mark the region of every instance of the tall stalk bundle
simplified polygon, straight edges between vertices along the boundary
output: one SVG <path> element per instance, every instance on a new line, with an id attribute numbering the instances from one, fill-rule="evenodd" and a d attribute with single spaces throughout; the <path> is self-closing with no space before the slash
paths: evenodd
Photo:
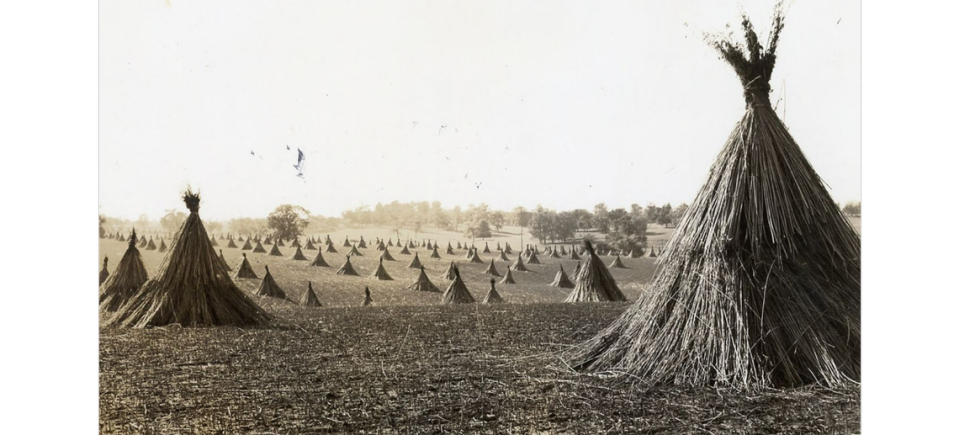
<path id="1" fill-rule="evenodd" d="M 553 281 L 550 284 L 550 286 L 562 288 L 575 288 L 575 283 L 573 283 L 563 269 L 562 265 L 560 265 L 560 269 L 555 276 Z"/>
<path id="2" fill-rule="evenodd" d="M 247 258 L 245 253 L 243 253 L 243 258 L 235 273 L 232 275 L 233 279 L 245 278 L 252 279 L 257 279 L 258 277 L 249 262 Z M 221 252 L 221 260 L 222 258 L 222 250 Z"/>
<path id="3" fill-rule="evenodd" d="M 519 255 L 514 263 L 513 262 L 512 269 L 515 270 L 525 272 L 529 271 L 529 270 L 525 265 L 521 255 Z"/>
<path id="4" fill-rule="evenodd" d="M 483 250 L 482 253 L 491 253 L 491 251 L 489 247 L 488 242 L 486 242 Z"/>
<path id="5" fill-rule="evenodd" d="M 136 245 L 136 234 L 134 230 L 129 238 L 128 247 L 113 273 L 104 279 L 99 288 L 99 311 L 104 312 L 111 312 L 115 311 L 126 302 L 148 279 L 147 273 Z M 107 260 L 104 259 L 104 271 L 105 273 Z"/>
<path id="6" fill-rule="evenodd" d="M 569 250 L 569 254 L 568 259 L 571 260 L 579 260 L 581 259 L 576 249 L 572 248 Z"/>
<path id="7" fill-rule="evenodd" d="M 238 235 L 238 241 L 243 242 L 244 242 L 244 239 L 241 234 L 239 237 Z"/>
<path id="8" fill-rule="evenodd" d="M 351 256 L 347 255 L 345 263 L 337 270 L 336 274 L 339 275 L 360 276 L 355 270 L 352 265 L 350 261 L 350 257 Z"/>
<path id="9" fill-rule="evenodd" d="M 298 237 L 294 237 L 289 247 L 302 248 L 302 246 L 299 241 Z"/>
<path id="10" fill-rule="evenodd" d="M 418 257 L 418 253 L 417 252 L 414 256 L 414 257 L 407 267 L 410 268 L 420 268 L 422 267 L 422 263 L 420 261 Z"/>
<path id="11" fill-rule="evenodd" d="M 157 251 L 161 253 L 165 253 L 166 252 L 168 248 L 163 239 L 161 237 L 160 242 L 160 244 L 157 249 Z"/>
<path id="12" fill-rule="evenodd" d="M 511 272 L 511 270 L 510 266 L 507 266 L 507 271 L 504 277 L 500 282 L 500 284 L 514 284 L 516 283 Z"/>
<path id="13" fill-rule="evenodd" d="M 120 241 L 126 241 L 126 240 L 122 234 L 121 233 L 118 239 Z"/>
<path id="14" fill-rule="evenodd" d="M 283 241 L 282 238 L 278 237 L 276 240 L 276 244 L 275 242 L 274 246 L 282 247 L 284 247 L 286 246 Z"/>
<path id="15" fill-rule="evenodd" d="M 407 242 L 407 243 L 399 253 L 399 254 L 406 255 L 411 255 L 411 253 L 408 248 L 409 246 L 409 242 Z"/>
<path id="16" fill-rule="evenodd" d="M 497 242 L 496 246 L 496 250 L 498 251 L 502 251 L 502 246 L 501 248 L 500 242 Z"/>
<path id="17" fill-rule="evenodd" d="M 265 275 L 261 282 L 261 283 L 256 294 L 259 296 L 265 296 L 286 299 L 286 293 L 281 289 L 272 276 L 267 265 L 265 268 Z"/>
<path id="18" fill-rule="evenodd" d="M 573 365 L 584 370 L 616 370 L 651 383 L 730 387 L 745 390 L 767 387 L 785 387 L 816 383 L 836 386 L 860 379 L 860 240 L 769 103 L 769 79 L 775 60 L 775 52 L 783 21 L 780 7 L 775 16 L 766 49 L 761 46 L 749 20 L 744 17 L 746 47 L 722 39 L 711 43 L 736 71 L 745 90 L 746 112 L 717 158 L 702 188 L 661 254 L 660 266 L 640 299 L 613 324 L 571 354 Z"/>
<path id="19" fill-rule="evenodd" d="M 499 251 L 498 259 L 502 261 L 509 262 L 510 260 L 506 255 L 505 251 L 501 250 L 502 251 Z"/>
<path id="20" fill-rule="evenodd" d="M 425 249 L 426 248 L 428 250 L 432 250 L 433 248 L 433 246 L 430 241 L 427 241 Z"/>
<path id="21" fill-rule="evenodd" d="M 451 244 L 448 241 L 448 245 L 445 252 L 448 255 L 455 255 L 455 253 Z"/>
<path id="22" fill-rule="evenodd" d="M 233 239 L 232 238 L 228 240 L 227 248 L 238 248 Z"/>
<path id="23" fill-rule="evenodd" d="M 442 296 L 442 303 L 447 304 L 474 303 L 476 302 L 465 285 L 462 279 L 458 268 L 454 267 L 454 279 Z"/>
<path id="24" fill-rule="evenodd" d="M 458 240 L 456 247 L 456 249 L 462 249 L 462 246 L 460 242 Z"/>
<path id="25" fill-rule="evenodd" d="M 190 214 L 172 239 L 169 251 L 160 264 L 155 277 L 145 282 L 140 288 L 108 321 L 108 325 L 140 328 L 177 323 L 184 326 L 245 325 L 263 324 L 270 320 L 270 316 L 235 285 L 221 264 L 211 243 L 198 213 L 200 197 L 188 190 L 183 197 Z"/>
<path id="26" fill-rule="evenodd" d="M 620 268 L 624 269 L 627 268 L 622 262 L 620 257 L 617 253 L 615 260 L 607 267 L 612 268 Z"/>
<path id="27" fill-rule="evenodd" d="M 417 279 L 411 284 L 407 288 L 408 290 L 419 291 L 435 292 L 439 292 L 439 290 L 431 281 L 428 277 L 425 271 L 425 268 L 421 267 Z"/>
<path id="28" fill-rule="evenodd" d="M 487 294 L 484 298 L 482 302 L 483 304 L 506 303 L 497 291 L 496 292 L 495 286 L 496 282 L 492 278 L 490 281 L 490 289 Z"/>
<path id="29" fill-rule="evenodd" d="M 441 259 L 441 257 L 438 251 L 438 246 L 434 244 L 430 258 L 439 259 Z"/>
<path id="30" fill-rule="evenodd" d="M 381 251 L 385 250 L 386 249 L 386 245 L 383 241 L 379 241 L 376 246 L 376 250 Z"/>
<path id="31" fill-rule="evenodd" d="M 297 247 L 295 252 L 290 258 L 290 260 L 299 261 L 307 261 L 309 260 L 303 253 L 300 247 Z"/>
<path id="32" fill-rule="evenodd" d="M 215 247 L 217 247 L 219 246 L 215 237 L 211 237 L 211 245 Z"/>
<path id="33" fill-rule="evenodd" d="M 313 240 L 308 240 L 305 245 L 303 249 L 308 250 L 317 250 L 312 241 Z"/>
<path id="34" fill-rule="evenodd" d="M 483 264 L 483 260 L 480 258 L 478 249 L 476 248 L 472 248 L 472 252 L 473 254 L 469 261 L 471 263 Z"/>
<path id="35" fill-rule="evenodd" d="M 140 242 L 138 246 L 138 248 L 143 248 L 145 249 L 147 245 L 147 239 L 145 238 L 140 238 Z"/>
<path id="36" fill-rule="evenodd" d="M 504 250 L 503 250 L 505 254 L 512 254 L 513 252 L 513 251 L 509 243 L 506 243 L 505 246 Z"/>
<path id="37" fill-rule="evenodd" d="M 328 253 L 337 253 L 337 251 L 334 246 L 333 243 L 327 243 L 325 252 Z"/>
<path id="38" fill-rule="evenodd" d="M 388 249 L 387 249 L 385 245 L 380 256 L 380 260 L 383 261 L 395 261 Z"/>
<path id="39" fill-rule="evenodd" d="M 253 253 L 267 253 L 267 252 L 263 246 L 258 240 L 257 242 L 253 249 L 252 250 Z"/>
<path id="40" fill-rule="evenodd" d="M 312 282 L 308 282 L 308 288 L 301 300 L 301 305 L 311 307 L 322 307 L 322 305 L 315 293 L 312 286 Z"/>
<path id="41" fill-rule="evenodd" d="M 576 277 L 576 284 L 573 290 L 564 302 L 594 302 L 627 301 L 625 297 L 616 284 L 614 279 L 593 248 L 592 244 L 587 239 L 584 243 L 587 251 L 585 262 Z"/>
<path id="42" fill-rule="evenodd" d="M 280 251 L 279 246 L 281 246 L 279 242 L 275 244 L 274 244 L 270 251 L 269 251 L 268 255 L 273 256 L 283 256 L 282 252 Z"/>
<path id="43" fill-rule="evenodd" d="M 363 237 L 361 235 L 358 245 L 359 248 L 363 249 L 367 249 L 367 245 Z"/>
<path id="44" fill-rule="evenodd" d="M 317 250 L 317 252 L 310 264 L 310 266 L 319 267 L 329 267 L 328 263 L 325 260 L 320 250 Z"/>
<path id="45" fill-rule="evenodd" d="M 528 264 L 541 264 L 537 257 L 537 253 L 535 250 L 533 252 L 532 250 L 526 262 Z"/>
<path id="46" fill-rule="evenodd" d="M 390 238 L 387 243 L 387 246 L 390 247 L 394 247 L 395 245 L 393 243 L 391 238 Z"/>
<path id="47" fill-rule="evenodd" d="M 363 254 L 358 250 L 357 245 L 354 244 L 351 249 L 347 254 L 349 256 L 363 256 Z"/>
<path id="48" fill-rule="evenodd" d="M 551 249 L 549 254 L 548 258 L 553 258 L 558 259 L 562 258 L 557 249 Z"/>
<path id="49" fill-rule="evenodd" d="M 501 276 L 497 270 L 495 266 L 495 260 L 491 258 L 489 265 L 485 271 L 483 273 L 492 276 L 497 276 L 497 277 Z"/>
<path id="50" fill-rule="evenodd" d="M 102 285 L 109 275 L 108 268 L 108 257 L 104 257 L 103 265 L 101 270 L 99 274 L 99 284 L 101 284 Z"/>
<path id="51" fill-rule="evenodd" d="M 156 250 L 157 248 L 151 236 L 145 250 Z"/>
<path id="52" fill-rule="evenodd" d="M 271 236 L 267 236 L 262 243 L 262 244 L 266 245 L 270 245 L 273 244 L 273 240 Z"/>
<path id="53" fill-rule="evenodd" d="M 650 255 L 649 253 L 650 258 L 655 258 L 657 257 L 657 253 L 656 255 L 654 248 L 651 248 L 650 251 Z"/>
<path id="54" fill-rule="evenodd" d="M 327 244 L 331 244 L 333 243 L 331 238 L 330 238 L 329 234 L 327 234 L 324 243 Z"/>
<path id="55" fill-rule="evenodd" d="M 386 271 L 383 265 L 383 260 L 381 257 L 377 268 L 369 278 L 373 280 L 386 281 L 392 281 L 393 279 Z"/>
<path id="56" fill-rule="evenodd" d="M 342 247 L 353 247 L 353 246 L 350 242 L 348 236 L 347 236 L 344 241 L 342 245 Z"/>
<path id="57" fill-rule="evenodd" d="M 254 249 L 253 248 L 250 239 L 247 239 L 241 249 L 245 251 Z"/>
<path id="58" fill-rule="evenodd" d="M 451 280 L 455 279 L 456 272 L 455 274 L 455 272 L 456 268 L 455 263 L 451 261 L 449 266 L 448 269 L 444 272 L 443 277 L 447 279 L 447 280 Z"/>

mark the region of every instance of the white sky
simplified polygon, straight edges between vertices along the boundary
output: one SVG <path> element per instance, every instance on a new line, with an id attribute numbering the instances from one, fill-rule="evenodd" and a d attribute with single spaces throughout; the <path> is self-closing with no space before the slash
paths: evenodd
<path id="1" fill-rule="evenodd" d="M 702 41 L 701 31 L 722 31 L 728 23 L 738 32 L 738 1 L 454 1 L 163 1 L 101 0 L 99 12 L 99 197 L 101 214 L 134 219 L 142 213 L 157 219 L 167 208 L 185 209 L 178 196 L 188 183 L 202 192 L 204 218 L 264 217 L 280 203 L 300 204 L 315 214 L 334 216 L 358 205 L 414 200 L 441 201 L 445 207 L 484 202 L 497 209 L 541 205 L 557 209 L 587 208 L 604 201 L 611 208 L 640 204 L 691 202 L 718 152 L 745 109 L 736 74 Z M 860 6 L 858 1 L 802 0 L 789 5 L 772 82 L 774 102 L 786 82 L 786 123 L 837 202 L 860 199 Z M 773 1 L 741 1 L 765 39 Z M 295 177 L 296 148 L 307 153 L 305 180 Z"/>

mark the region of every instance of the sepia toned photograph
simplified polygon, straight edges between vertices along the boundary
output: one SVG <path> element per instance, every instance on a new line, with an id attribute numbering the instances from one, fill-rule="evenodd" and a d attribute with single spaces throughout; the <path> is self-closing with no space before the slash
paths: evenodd
<path id="1" fill-rule="evenodd" d="M 432 434 L 861 433 L 862 331 L 862 17 L 859 0 L 733 1 L 260 1 L 101 0 L 98 13 L 98 258 L 85 254 L 81 270 L 98 271 L 98 431 L 105 434 Z M 81 293 L 92 302 L 92 284 Z"/>

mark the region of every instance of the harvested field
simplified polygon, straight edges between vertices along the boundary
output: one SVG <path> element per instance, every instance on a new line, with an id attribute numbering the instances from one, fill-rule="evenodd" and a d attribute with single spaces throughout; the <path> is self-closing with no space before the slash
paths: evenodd
<path id="1" fill-rule="evenodd" d="M 352 259 L 361 277 L 335 276 L 335 267 L 346 259 L 343 253 L 323 255 L 333 267 L 323 269 L 281 257 L 246 254 L 258 272 L 267 264 L 291 300 L 300 300 L 310 280 L 324 308 L 310 308 L 271 298 L 253 297 L 278 321 L 268 329 L 210 328 L 100 329 L 100 420 L 102 433 L 380 433 L 390 428 L 401 433 L 481 432 L 661 433 L 714 432 L 777 433 L 851 433 L 859 429 L 859 390 L 835 391 L 818 388 L 765 392 L 751 396 L 725 394 L 721 391 L 665 388 L 645 392 L 622 384 L 623 380 L 570 373 L 554 353 L 594 335 L 625 310 L 629 303 L 559 304 L 571 290 L 549 287 L 559 263 L 571 271 L 576 262 L 541 257 L 542 265 L 529 266 L 534 272 L 514 272 L 517 285 L 497 285 L 507 305 L 438 306 L 442 294 L 404 290 L 419 272 L 405 267 L 411 256 L 397 255 L 397 262 L 383 262 L 395 281 L 373 281 L 366 278 L 379 261 L 375 254 Z M 451 260 L 456 261 L 474 298 L 481 299 L 488 289 L 488 277 L 482 273 L 495 253 L 481 255 L 486 264 L 468 264 L 459 255 L 433 259 L 416 248 L 432 281 L 442 289 L 450 282 L 440 276 Z M 610 270 L 625 294 L 633 301 L 654 272 L 655 260 L 622 258 L 628 269 Z M 126 245 L 122 242 L 101 239 L 101 255 L 116 256 Z M 144 250 L 143 259 L 151 276 L 163 254 Z M 362 308 L 363 287 L 369 285 L 376 305 Z M 240 288 L 253 296 L 259 280 L 238 280 Z M 232 267 L 241 260 L 240 249 L 222 250 Z"/>
<path id="2" fill-rule="evenodd" d="M 540 305 L 456 306 L 423 306 L 320 309 L 291 307 L 278 311 L 286 326 L 268 329 L 210 328 L 161 328 L 149 330 L 104 330 L 101 334 L 100 400 L 102 433 L 228 433 L 379 432 L 389 427 L 399 432 L 570 432 L 581 433 L 649 431 L 661 433 L 741 430 L 750 433 L 850 433 L 859 429 L 859 391 L 830 391 L 819 389 L 777 391 L 746 397 L 714 391 L 666 389 L 642 393 L 611 380 L 569 373 L 550 353 L 590 336 L 624 311 L 626 304 L 544 304 Z"/>

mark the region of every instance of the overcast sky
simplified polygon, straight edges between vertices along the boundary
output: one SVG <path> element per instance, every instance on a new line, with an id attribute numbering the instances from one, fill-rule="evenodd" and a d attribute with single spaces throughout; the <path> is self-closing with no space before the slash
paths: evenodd
<path id="1" fill-rule="evenodd" d="M 559 210 L 587 208 L 604 201 L 610 208 L 692 201 L 710 166 L 744 109 L 742 90 L 735 74 L 701 38 L 704 31 L 738 30 L 739 2 L 754 20 L 764 42 L 774 2 L 766 1 L 386 1 L 163 1 L 101 0 L 99 56 L 99 212 L 134 219 L 142 213 L 157 219 L 169 208 L 186 211 L 178 194 L 189 184 L 202 192 L 204 218 L 263 217 L 281 203 L 300 204 L 315 214 L 338 216 L 345 209 L 388 201 L 439 200 L 447 207 L 485 202 L 496 209 L 541 205 Z M 789 5 L 772 82 L 774 103 L 785 93 L 777 111 L 838 202 L 860 199 L 860 13 L 858 1 L 802 0 Z M 297 148 L 307 157 L 303 179 L 294 168 Z"/>

